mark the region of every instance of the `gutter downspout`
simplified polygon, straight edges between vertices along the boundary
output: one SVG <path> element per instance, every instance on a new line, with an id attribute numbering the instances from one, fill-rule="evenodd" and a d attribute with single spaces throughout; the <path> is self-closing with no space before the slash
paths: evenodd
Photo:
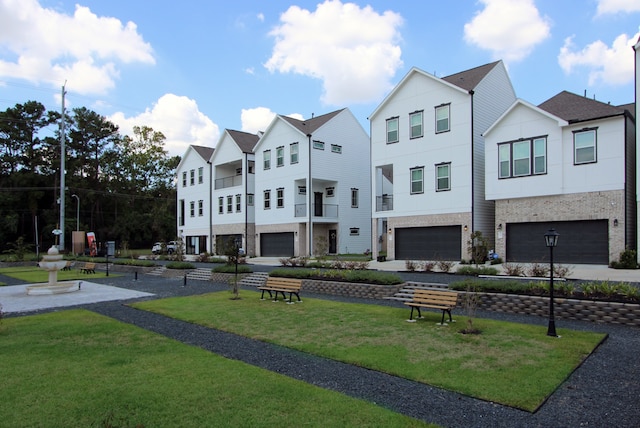
<path id="1" fill-rule="evenodd" d="M 247 153 L 244 153 L 243 180 L 244 178 L 244 203 L 245 221 L 244 234 L 245 238 L 244 249 L 245 255 L 248 255 L 248 207 L 247 203 L 248 185 L 248 158 Z"/>
<path id="2" fill-rule="evenodd" d="M 206 161 L 209 165 L 209 198 L 208 196 L 209 202 L 209 253 L 213 255 L 213 215 L 212 210 L 213 204 L 212 199 L 213 201 L 213 192 L 212 194 L 213 187 L 212 168 L 212 164 L 210 160 Z"/>
<path id="3" fill-rule="evenodd" d="M 308 233 L 309 237 L 308 239 L 309 257 L 312 257 L 313 253 L 313 245 L 312 241 L 313 237 L 313 230 L 312 207 L 312 170 L 311 163 L 312 155 L 311 157 L 312 144 L 311 139 L 313 134 L 307 134 L 308 140 L 308 170 L 308 183 L 307 187 L 308 203 L 308 214 L 309 222 Z"/>
<path id="4" fill-rule="evenodd" d="M 474 116 L 474 91 L 469 89 L 469 94 L 471 97 L 471 216 L 472 214 L 471 223 L 471 233 L 475 232 L 475 151 Z"/>

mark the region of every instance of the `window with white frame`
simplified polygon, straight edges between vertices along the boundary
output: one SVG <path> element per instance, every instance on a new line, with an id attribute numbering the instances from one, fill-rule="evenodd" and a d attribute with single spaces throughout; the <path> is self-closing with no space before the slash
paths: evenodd
<path id="1" fill-rule="evenodd" d="M 281 167 L 284 166 L 284 146 L 281 146 L 276 148 L 276 163 L 277 167 Z"/>
<path id="2" fill-rule="evenodd" d="M 410 176 L 411 184 L 410 190 L 411 188 L 410 194 L 416 194 L 423 193 L 424 189 L 423 177 L 424 171 L 424 167 L 415 167 L 410 170 Z"/>
<path id="3" fill-rule="evenodd" d="M 410 124 L 410 138 L 418 138 L 423 136 L 423 111 L 417 111 L 409 114 Z"/>
<path id="4" fill-rule="evenodd" d="M 331 147 L 331 151 L 334 153 L 342 154 L 342 146 L 340 145 L 332 144 Z"/>
<path id="5" fill-rule="evenodd" d="M 223 214 L 224 212 L 224 199 L 223 197 L 219 197 L 218 200 L 218 210 L 219 214 Z"/>
<path id="6" fill-rule="evenodd" d="M 195 217 L 195 203 L 194 201 L 190 201 L 190 217 Z"/>
<path id="7" fill-rule="evenodd" d="M 228 195 L 227 198 L 227 211 L 228 213 L 232 213 L 233 211 L 233 197 L 230 195 Z"/>
<path id="8" fill-rule="evenodd" d="M 386 140 L 387 144 L 391 143 L 395 143 L 399 141 L 399 132 L 398 134 L 399 119 L 398 117 L 394 117 L 386 120 L 386 132 L 387 138 Z"/>
<path id="9" fill-rule="evenodd" d="M 190 170 L 190 184 L 192 187 L 195 183 L 195 170 L 191 169 L 193 170 Z"/>
<path id="10" fill-rule="evenodd" d="M 290 144 L 290 164 L 294 164 L 298 163 L 299 159 L 299 146 L 298 142 L 297 142 Z"/>
<path id="11" fill-rule="evenodd" d="M 264 209 L 270 209 L 270 190 L 265 190 L 264 193 Z"/>
<path id="12" fill-rule="evenodd" d="M 271 151 L 269 150 L 265 150 L 263 153 L 263 169 L 266 170 L 270 169 L 271 153 Z"/>
<path id="13" fill-rule="evenodd" d="M 204 202 L 203 200 L 199 200 L 198 203 L 198 216 L 203 216 L 204 206 Z"/>
<path id="14" fill-rule="evenodd" d="M 254 195 L 252 194 L 247 194 L 246 199 L 247 197 L 247 205 L 249 206 L 253 206 L 254 204 Z"/>
<path id="15" fill-rule="evenodd" d="M 276 190 L 277 202 L 277 208 L 283 208 L 284 206 L 284 188 L 279 188 Z"/>
<path id="16" fill-rule="evenodd" d="M 498 144 L 499 169 L 498 174 L 500 178 L 520 177 L 533 175 L 546 174 L 546 136 L 541 136 L 528 139 L 522 139 L 515 141 Z"/>
<path id="17" fill-rule="evenodd" d="M 442 104 L 442 105 L 435 107 L 435 115 L 436 129 L 436 133 L 446 132 L 450 130 L 450 104 Z"/>
<path id="18" fill-rule="evenodd" d="M 597 128 L 574 131 L 574 164 L 579 165 L 577 164 L 593 163 L 597 161 L 597 136 L 596 134 Z"/>
<path id="19" fill-rule="evenodd" d="M 359 203 L 359 190 L 356 188 L 352 188 L 351 191 L 351 207 L 353 208 L 357 208 Z"/>
<path id="20" fill-rule="evenodd" d="M 187 186 L 187 172 L 185 171 L 183 171 L 182 176 L 182 186 L 185 187 Z"/>
<path id="21" fill-rule="evenodd" d="M 204 173 L 204 169 L 203 167 L 199 167 L 198 170 L 198 183 L 201 184 L 203 183 L 204 177 L 203 178 Z"/>
<path id="22" fill-rule="evenodd" d="M 235 198 L 236 200 L 236 212 L 241 212 L 241 196 L 240 194 L 236 194 Z"/>
<path id="23" fill-rule="evenodd" d="M 313 140 L 313 148 L 319 150 L 324 150 L 325 146 L 325 143 L 321 141 L 317 140 Z"/>
<path id="24" fill-rule="evenodd" d="M 451 163 L 442 163 L 435 166 L 436 174 L 436 191 L 447 191 L 451 189 L 450 177 L 451 169 Z"/>

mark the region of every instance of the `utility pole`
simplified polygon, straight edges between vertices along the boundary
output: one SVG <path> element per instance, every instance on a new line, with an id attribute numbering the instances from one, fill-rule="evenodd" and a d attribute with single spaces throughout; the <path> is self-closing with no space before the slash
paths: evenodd
<path id="1" fill-rule="evenodd" d="M 61 106 L 60 139 L 61 154 L 60 155 L 60 219 L 59 230 L 61 231 L 58 248 L 60 252 L 64 251 L 65 245 L 65 170 L 65 109 L 65 90 L 66 80 L 65 83 L 62 87 L 61 96 L 62 105 Z"/>

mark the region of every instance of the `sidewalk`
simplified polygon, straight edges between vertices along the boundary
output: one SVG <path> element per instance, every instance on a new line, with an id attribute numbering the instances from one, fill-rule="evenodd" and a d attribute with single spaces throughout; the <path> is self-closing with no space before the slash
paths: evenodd
<path id="1" fill-rule="evenodd" d="M 562 265 L 569 266 L 572 273 L 567 279 L 605 281 L 628 282 L 640 283 L 640 270 L 618 269 L 612 269 L 605 265 Z M 369 261 L 369 268 L 374 270 L 393 271 L 397 272 L 406 270 L 405 260 L 393 260 L 383 262 Z M 247 259 L 248 264 L 276 266 L 280 266 L 279 257 L 257 257 Z M 502 265 L 492 265 L 491 267 L 498 269 L 499 273 L 502 273 Z M 452 269 L 452 273 L 458 268 L 457 263 Z"/>

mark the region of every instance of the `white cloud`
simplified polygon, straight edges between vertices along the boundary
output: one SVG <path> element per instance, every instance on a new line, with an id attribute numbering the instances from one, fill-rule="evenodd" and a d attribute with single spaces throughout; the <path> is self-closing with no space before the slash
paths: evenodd
<path id="1" fill-rule="evenodd" d="M 632 82 L 634 77 L 634 57 L 632 48 L 640 34 L 640 32 L 630 37 L 623 33 L 615 39 L 611 47 L 607 46 L 604 42 L 597 40 L 576 52 L 572 37 L 567 38 L 558 56 L 558 61 L 562 69 L 567 75 L 572 74 L 575 68 L 584 67 L 589 70 L 589 86 L 593 85 L 600 81 L 613 86 L 622 85 Z"/>
<path id="2" fill-rule="evenodd" d="M 640 2 L 637 0 L 598 0 L 597 13 L 598 16 L 608 14 L 625 13 L 640 12 Z"/>
<path id="3" fill-rule="evenodd" d="M 242 131 L 256 134 L 260 131 L 265 131 L 276 115 L 276 113 L 265 107 L 256 107 L 258 108 L 246 109 L 242 109 L 241 114 Z M 286 116 L 301 120 L 305 118 L 300 114 L 294 113 L 286 115 Z"/>
<path id="4" fill-rule="evenodd" d="M 124 24 L 116 18 L 100 17 L 91 12 L 89 8 L 77 5 L 73 17 L 43 7 L 35 0 L 1 0 L 0 5 L 0 49 L 13 55 L 12 59 L 0 60 L 0 76 L 28 80 L 34 82 L 54 82 L 58 85 L 68 80 L 74 92 L 85 94 L 103 94 L 115 86 L 115 81 L 119 76 L 118 64 L 138 62 L 148 64 L 155 64 L 151 46 L 138 34 L 136 25 L 130 21 Z"/>
<path id="5" fill-rule="evenodd" d="M 482 11 L 478 12 L 472 20 L 464 25 L 464 38 L 469 43 L 493 52 L 494 58 L 503 60 L 507 62 L 520 61 L 529 55 L 535 46 L 550 36 L 550 27 L 549 20 L 540 16 L 533 0 L 479 0 L 485 6 Z"/>
<path id="6" fill-rule="evenodd" d="M 392 87 L 390 80 L 402 65 L 401 56 L 399 27 L 404 23 L 399 14 L 389 11 L 379 14 L 370 5 L 362 8 L 353 3 L 343 3 L 338 0 L 327 0 L 323 3 L 319 4 L 314 12 L 293 5 L 280 16 L 280 25 L 273 29 L 269 34 L 276 39 L 272 54 L 265 66 L 270 72 L 295 73 L 322 80 L 324 92 L 322 98 L 326 104 L 339 105 L 376 101 Z"/>
<path id="7" fill-rule="evenodd" d="M 123 113 L 119 112 L 107 118 L 119 126 L 121 135 L 133 136 L 133 126 L 149 126 L 155 130 L 163 133 L 166 138 L 164 149 L 172 156 L 178 155 L 182 156 L 191 144 L 214 147 L 220 136 L 219 127 L 200 111 L 195 101 L 186 97 L 172 94 L 164 94 L 151 108 L 136 116 L 127 118 Z"/>

